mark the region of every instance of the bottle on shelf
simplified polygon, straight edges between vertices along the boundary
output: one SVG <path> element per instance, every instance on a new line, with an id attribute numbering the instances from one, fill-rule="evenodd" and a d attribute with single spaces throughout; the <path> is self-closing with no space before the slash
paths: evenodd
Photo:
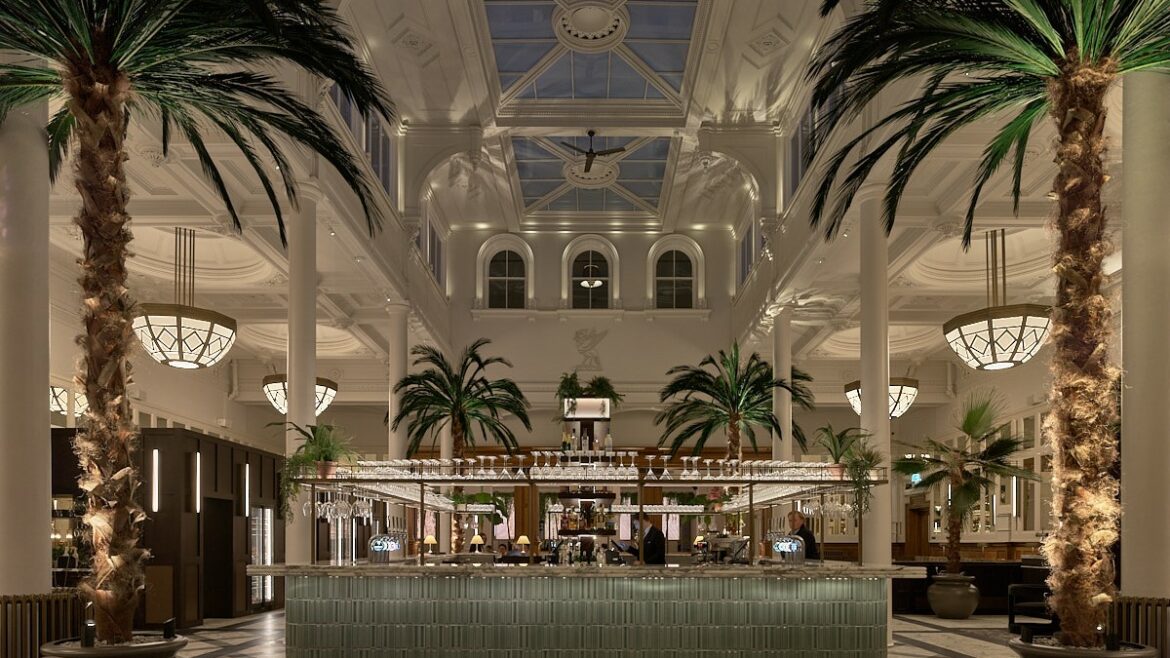
<path id="1" fill-rule="evenodd" d="M 568 452 L 571 448 L 570 437 L 569 433 L 566 429 L 562 434 L 561 449 L 562 452 Z"/>
<path id="2" fill-rule="evenodd" d="M 614 446 L 613 438 L 611 433 L 607 432 L 604 442 L 604 449 L 607 454 L 613 452 Z"/>
<path id="3" fill-rule="evenodd" d="M 570 437 L 570 444 L 568 450 L 574 450 L 578 449 L 578 438 L 575 429 L 572 429 Z"/>

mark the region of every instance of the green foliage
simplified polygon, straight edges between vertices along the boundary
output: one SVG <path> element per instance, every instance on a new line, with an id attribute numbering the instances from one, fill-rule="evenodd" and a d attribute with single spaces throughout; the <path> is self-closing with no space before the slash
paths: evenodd
<path id="1" fill-rule="evenodd" d="M 452 492 L 449 497 L 453 504 L 457 506 L 471 504 L 492 504 L 495 510 L 487 516 L 493 526 L 503 524 L 511 513 L 512 496 L 505 494 L 496 494 L 489 492 L 466 493 L 460 492 Z"/>
<path id="2" fill-rule="evenodd" d="M 506 378 L 491 380 L 486 375 L 484 370 L 493 365 L 511 366 L 510 362 L 500 357 L 484 357 L 479 351 L 491 341 L 481 338 L 465 348 L 456 368 L 439 349 L 425 345 L 416 345 L 410 352 L 417 357 L 413 364 L 429 366 L 424 370 L 407 375 L 395 385 L 394 392 L 400 395 L 401 407 L 391 426 L 396 430 L 404 420 L 408 423 L 408 456 L 416 453 L 424 439 L 429 436 L 433 446 L 440 430 L 450 424 L 457 458 L 462 458 L 464 445 L 474 446 L 477 440 L 491 439 L 500 444 L 511 454 L 519 446 L 514 434 L 504 421 L 504 415 L 513 414 L 531 432 L 531 425 L 527 411 L 529 403 L 514 381 Z"/>
<path id="3" fill-rule="evenodd" d="M 817 443 L 827 450 L 834 464 L 844 464 L 846 459 L 852 455 L 855 446 L 871 435 L 861 428 L 855 427 L 847 428 L 838 432 L 833 429 L 831 422 L 816 430 Z"/>
<path id="4" fill-rule="evenodd" d="M 554 423 L 564 422 L 563 412 L 565 400 L 570 400 L 569 411 L 575 411 L 577 398 L 587 398 L 608 399 L 613 409 L 617 408 L 624 399 L 624 395 L 617 392 L 609 378 L 599 375 L 592 378 L 582 387 L 577 371 L 569 373 L 562 373 L 555 396 L 559 402 L 558 411 L 553 418 Z"/>
<path id="5" fill-rule="evenodd" d="M 77 107 L 67 102 L 73 79 L 92 77 L 127 92 L 126 122 L 146 117 L 161 125 L 161 149 L 167 155 L 172 134 L 184 136 L 238 231 L 242 226 L 217 158 L 207 146 L 207 137 L 222 134 L 244 156 L 270 202 L 283 242 L 286 233 L 281 202 L 266 160 L 276 165 L 284 193 L 296 205 L 296 173 L 287 156 L 284 135 L 332 165 L 362 205 L 371 234 L 380 226 L 379 191 L 330 122 L 309 102 L 269 73 L 277 64 L 288 64 L 336 83 L 362 116 L 373 113 L 393 122 L 395 113 L 380 82 L 356 55 L 347 29 L 331 4 L 314 0 L 153 0 L 149 2 L 78 0 L 45 3 L 38 0 L 6 0 L 0 4 L 0 48 L 30 57 L 21 63 L 0 63 L 0 120 L 14 107 L 43 100 L 60 107 L 47 124 L 51 174 L 55 178 L 67 156 L 71 140 L 79 129 Z"/>
<path id="6" fill-rule="evenodd" d="M 584 397 L 584 389 L 580 383 L 578 373 L 574 371 L 570 373 L 562 373 L 560 381 L 555 395 L 559 400 L 563 400 Z"/>
<path id="7" fill-rule="evenodd" d="M 743 362 L 738 343 L 734 343 L 729 352 L 720 351 L 717 358 L 709 355 L 697 366 L 676 366 L 665 374 L 675 376 L 660 392 L 660 402 L 669 404 L 655 416 L 655 423 L 665 427 L 658 443 L 660 447 L 669 441 L 671 456 L 693 439 L 692 454 L 699 454 L 710 436 L 717 431 L 745 433 L 752 446 L 756 448 L 756 428 L 779 432 L 779 424 L 772 410 L 772 392 L 777 387 L 791 391 L 794 404 L 807 407 L 813 403 L 806 387 L 792 384 L 782 379 L 774 379 L 771 366 L 754 352 Z M 793 431 L 794 436 L 801 447 L 805 447 L 804 434 Z"/>
<path id="8" fill-rule="evenodd" d="M 845 456 L 843 463 L 846 476 L 849 481 L 854 500 L 853 512 L 855 519 L 859 520 L 869 511 L 873 499 L 872 482 L 869 476 L 871 471 L 880 466 L 884 458 L 882 454 L 869 444 L 866 438 L 868 434 L 863 433 L 853 441 L 848 452 Z"/>
<path id="9" fill-rule="evenodd" d="M 608 399 L 611 403 L 612 407 L 616 409 L 624 399 L 624 395 L 617 392 L 609 378 L 600 375 L 592 378 L 586 386 L 582 397 Z"/>
<path id="10" fill-rule="evenodd" d="M 268 425 L 285 427 L 298 433 L 303 441 L 292 454 L 285 458 L 280 477 L 280 512 L 286 523 L 291 523 L 295 517 L 291 505 L 300 493 L 301 487 L 296 478 L 315 477 L 318 462 L 350 462 L 356 455 L 349 446 L 349 442 L 343 431 L 333 425 L 325 424 L 301 426 L 291 422 L 287 423 L 273 422 Z"/>

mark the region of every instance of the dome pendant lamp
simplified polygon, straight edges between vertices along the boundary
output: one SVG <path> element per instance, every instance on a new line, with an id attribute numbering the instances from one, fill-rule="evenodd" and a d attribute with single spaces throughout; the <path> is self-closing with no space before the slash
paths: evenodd
<path id="1" fill-rule="evenodd" d="M 949 346 L 967 366 L 980 370 L 1003 370 L 1024 364 L 1036 354 L 1048 336 L 1050 324 L 1049 307 L 1035 304 L 1005 304 L 1007 297 L 1006 250 L 1005 231 L 1001 229 L 986 234 L 987 290 L 989 307 L 957 316 L 943 325 L 944 336 Z"/>
<path id="2" fill-rule="evenodd" d="M 212 367 L 229 352 L 236 338 L 236 321 L 218 312 L 194 306 L 194 229 L 175 228 L 175 259 L 174 304 L 143 303 L 139 305 L 141 313 L 133 322 L 134 330 L 147 353 L 158 362 L 178 369 L 197 369 Z"/>

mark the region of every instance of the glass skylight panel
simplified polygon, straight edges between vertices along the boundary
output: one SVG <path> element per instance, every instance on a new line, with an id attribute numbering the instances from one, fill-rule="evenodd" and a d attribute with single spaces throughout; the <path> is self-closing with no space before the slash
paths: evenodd
<path id="1" fill-rule="evenodd" d="M 675 6 L 652 3 L 629 2 L 626 6 L 630 16 L 630 27 L 626 40 L 643 39 L 673 39 L 690 40 L 694 20 L 695 8 L 693 4 L 679 4 Z"/>
<path id="2" fill-rule="evenodd" d="M 517 160 L 517 172 L 521 179 L 556 179 L 563 180 L 562 169 L 564 163 L 560 160 Z"/>
<path id="3" fill-rule="evenodd" d="M 555 39 L 552 27 L 552 17 L 555 7 L 554 2 L 540 3 L 489 2 L 484 5 L 491 34 L 494 39 L 516 38 L 531 39 L 540 38 Z"/>
<path id="4" fill-rule="evenodd" d="M 640 147 L 635 151 L 629 154 L 627 160 L 665 160 L 669 154 L 670 142 L 668 138 L 663 137 L 651 140 Z"/>
<path id="5" fill-rule="evenodd" d="M 493 46 L 498 71 L 502 73 L 525 73 L 536 65 L 554 46 L 556 42 L 508 42 L 494 41 Z"/>
<path id="6" fill-rule="evenodd" d="M 517 137 L 512 140 L 514 154 L 517 160 L 558 160 L 557 156 L 550 152 L 540 145 L 534 140 L 523 137 Z"/>
<path id="7" fill-rule="evenodd" d="M 543 73 L 536 79 L 536 97 L 541 99 L 552 98 L 573 98 L 571 57 L 567 55 L 562 55 Z"/>
<path id="8" fill-rule="evenodd" d="M 541 198 L 555 190 L 564 183 L 564 179 L 556 180 L 527 180 L 521 179 L 521 186 L 522 193 L 525 198 L 535 200 Z"/>
<path id="9" fill-rule="evenodd" d="M 577 53 L 572 53 L 573 80 L 574 84 L 573 93 L 574 98 L 606 98 L 608 91 L 608 76 L 610 53 L 591 54 Z"/>
<path id="10" fill-rule="evenodd" d="M 619 180 L 620 184 L 633 194 L 643 199 L 659 197 L 661 193 L 662 181 L 660 180 L 647 181 L 631 180 Z"/>
<path id="11" fill-rule="evenodd" d="M 605 205 L 605 191 L 602 189 L 577 189 L 577 195 L 578 211 L 587 212 L 598 212 L 603 210 Z"/>
<path id="12" fill-rule="evenodd" d="M 643 76 L 635 71 L 628 62 L 619 55 L 611 54 L 609 94 L 609 98 L 634 99 L 646 98 L 646 89 L 653 88 Z"/>

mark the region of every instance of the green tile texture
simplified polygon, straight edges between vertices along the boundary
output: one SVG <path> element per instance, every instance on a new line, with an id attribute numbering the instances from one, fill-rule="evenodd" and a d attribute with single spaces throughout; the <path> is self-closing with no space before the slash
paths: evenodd
<path id="1" fill-rule="evenodd" d="M 479 577 L 458 575 L 397 577 L 288 576 L 286 604 L 286 655 L 291 658 L 390 658 L 421 656 L 432 658 L 517 658 L 533 656 L 561 658 L 630 656 L 642 658 L 771 656 L 857 658 L 886 656 L 886 580 L 881 578 L 649 577 Z"/>

